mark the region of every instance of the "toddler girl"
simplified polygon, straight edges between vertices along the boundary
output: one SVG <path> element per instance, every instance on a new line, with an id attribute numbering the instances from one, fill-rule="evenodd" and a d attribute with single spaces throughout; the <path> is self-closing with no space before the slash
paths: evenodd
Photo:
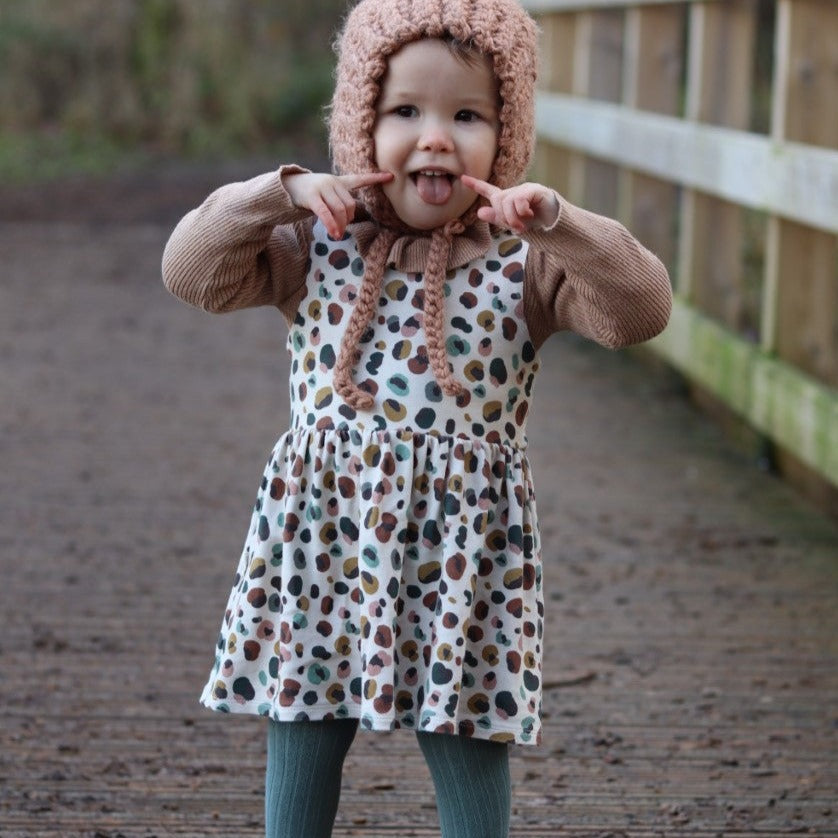
<path id="1" fill-rule="evenodd" d="M 620 224 L 574 206 L 543 185 L 521 182 L 532 152 L 537 29 L 515 0 L 362 0 L 349 15 L 341 36 L 329 136 L 336 174 L 313 173 L 292 165 L 218 190 L 177 225 L 164 253 L 164 279 L 174 295 L 215 313 L 263 304 L 278 307 L 289 325 L 291 427 L 280 438 L 267 463 L 202 701 L 219 711 L 268 717 L 267 836 L 330 836 L 338 801 L 343 760 L 359 725 L 368 730 L 414 729 L 432 774 L 444 838 L 506 836 L 509 820 L 508 743 L 535 745 L 540 741 L 543 604 L 539 533 L 524 433 L 541 346 L 551 333 L 569 328 L 612 348 L 645 340 L 664 329 L 672 303 L 667 271 Z"/>

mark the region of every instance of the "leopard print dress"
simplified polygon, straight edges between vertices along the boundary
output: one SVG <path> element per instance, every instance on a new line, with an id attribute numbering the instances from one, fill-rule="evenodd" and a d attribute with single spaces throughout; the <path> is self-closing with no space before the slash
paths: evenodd
<path id="1" fill-rule="evenodd" d="M 525 427 L 538 360 L 524 318 L 522 294 L 527 243 L 509 234 L 495 234 L 487 254 L 446 276 L 447 355 L 468 394 L 456 398 L 445 395 L 434 379 L 423 340 L 423 276 L 387 269 L 376 318 L 363 337 L 355 378 L 376 400 L 372 410 L 355 412 L 331 389 L 331 370 L 363 273 L 363 263 L 351 234 L 336 242 L 316 223 L 306 293 L 289 332 L 291 427 L 279 440 L 268 460 L 218 640 L 215 664 L 200 700 L 216 711 L 261 714 L 280 721 L 357 718 L 365 730 L 408 728 L 524 744 L 539 743 L 543 620 L 542 571 L 534 492 L 526 453 Z"/>

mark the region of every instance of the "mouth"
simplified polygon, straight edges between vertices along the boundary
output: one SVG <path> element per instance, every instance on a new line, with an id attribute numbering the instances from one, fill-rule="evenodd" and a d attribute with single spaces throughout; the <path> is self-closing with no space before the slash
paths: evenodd
<path id="1" fill-rule="evenodd" d="M 454 184 L 457 179 L 455 175 L 443 169 L 429 168 L 417 170 L 409 175 L 415 185 L 420 197 L 425 202 L 434 205 L 441 205 L 447 202 L 451 196 Z"/>

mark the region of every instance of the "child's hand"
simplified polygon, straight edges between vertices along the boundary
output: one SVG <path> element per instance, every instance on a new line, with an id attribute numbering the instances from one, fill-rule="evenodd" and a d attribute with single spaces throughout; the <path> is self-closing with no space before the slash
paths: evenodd
<path id="1" fill-rule="evenodd" d="M 498 227 L 505 227 L 519 232 L 523 232 L 536 226 L 549 227 L 556 221 L 559 211 L 558 199 L 553 191 L 537 183 L 525 183 L 505 190 L 468 175 L 462 175 L 461 180 L 464 185 L 489 201 L 491 205 L 482 207 L 478 210 L 478 217 Z"/>
<path id="2" fill-rule="evenodd" d="M 386 172 L 351 175 L 336 175 L 325 173 L 300 173 L 287 176 L 284 180 L 285 186 L 295 206 L 309 210 L 314 213 L 324 225 L 329 235 L 334 239 L 342 238 L 347 225 L 353 220 L 356 202 L 350 190 L 386 182 L 393 178 L 392 173 Z"/>

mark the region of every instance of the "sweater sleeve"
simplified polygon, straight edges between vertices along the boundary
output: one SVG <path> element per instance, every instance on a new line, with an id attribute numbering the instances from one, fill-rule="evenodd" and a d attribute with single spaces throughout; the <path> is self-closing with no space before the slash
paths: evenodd
<path id="1" fill-rule="evenodd" d="M 287 166 L 244 182 L 225 185 L 213 192 L 201 205 L 184 216 L 173 231 L 164 250 L 162 266 L 163 280 L 168 290 L 185 302 L 210 312 L 224 312 L 251 306 L 276 305 L 288 317 L 293 316 L 290 303 L 297 299 L 304 286 L 313 218 L 310 212 L 294 206 L 283 184 L 284 175 L 307 171 L 295 166 Z"/>
<path id="2" fill-rule="evenodd" d="M 644 247 L 618 222 L 574 206 L 559 196 L 560 211 L 557 220 L 550 228 L 530 231 L 524 236 L 530 245 L 525 269 L 524 302 L 527 323 L 533 343 L 538 347 L 554 332 L 569 329 L 610 348 L 617 348 L 651 339 L 665 328 L 671 312 L 672 292 L 667 271 L 659 259 Z"/>

